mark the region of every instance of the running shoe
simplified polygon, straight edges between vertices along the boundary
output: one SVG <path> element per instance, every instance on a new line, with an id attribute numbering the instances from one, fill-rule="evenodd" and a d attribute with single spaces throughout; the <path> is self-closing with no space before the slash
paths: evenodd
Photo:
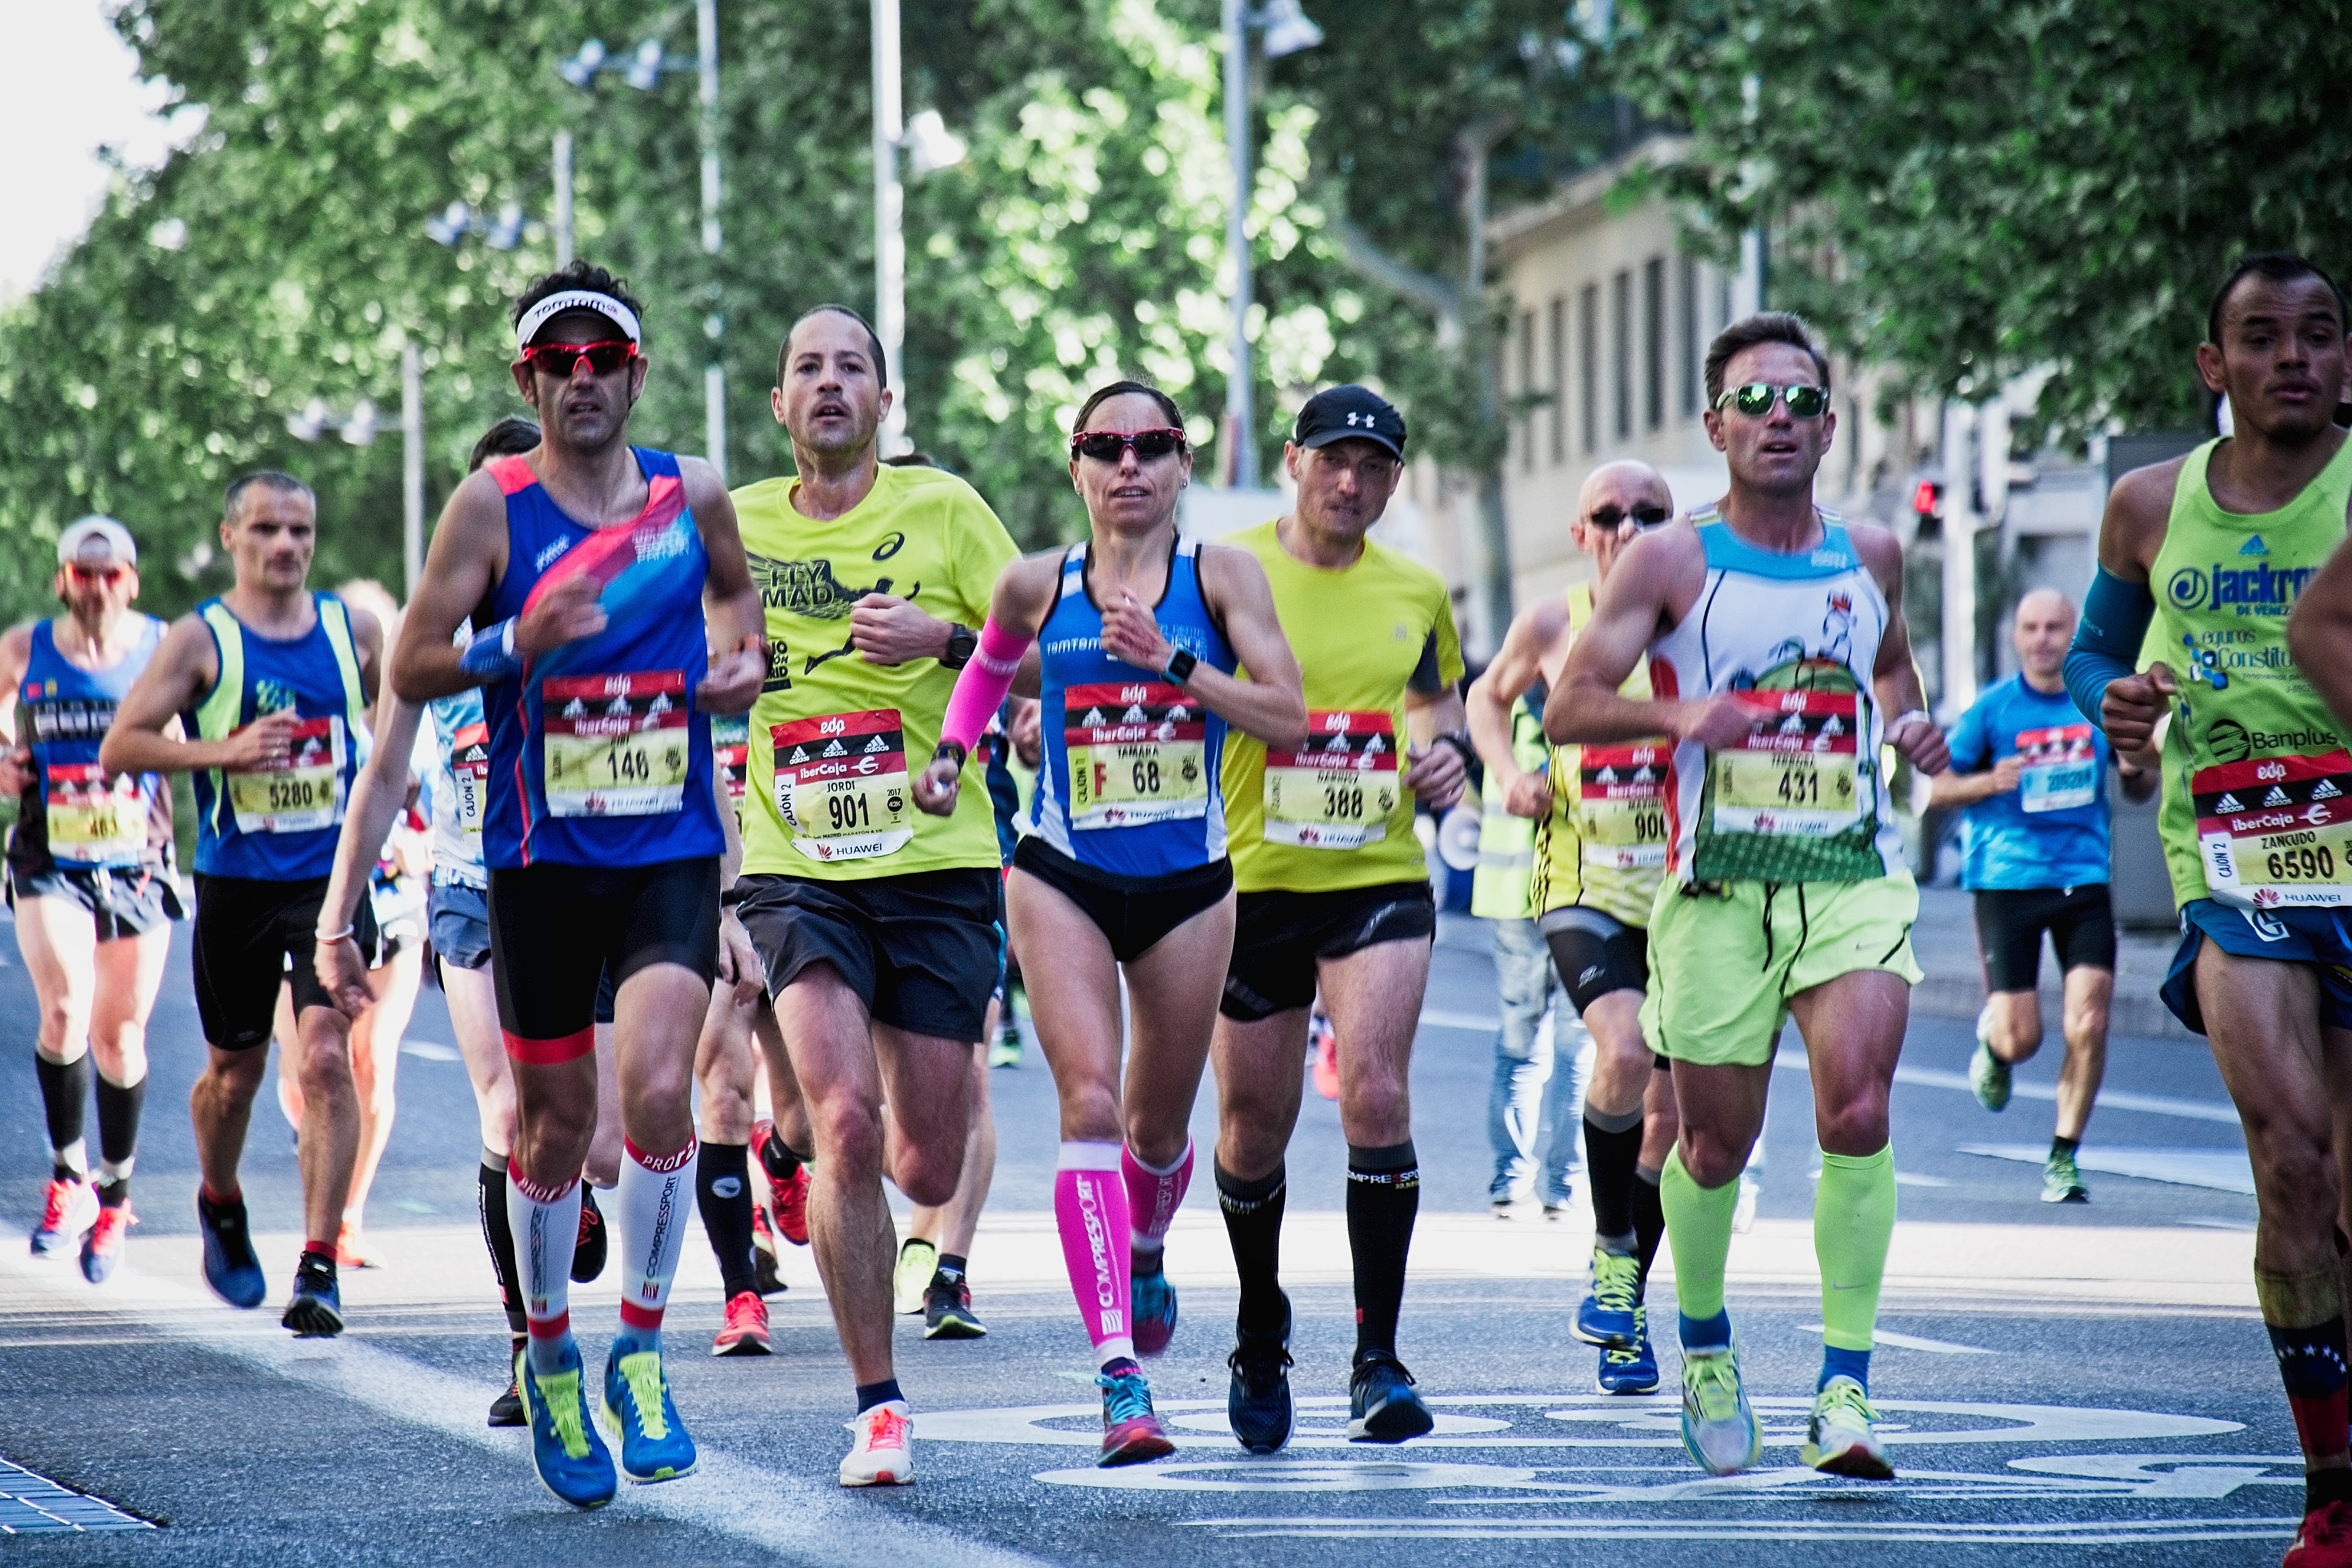
<path id="1" fill-rule="evenodd" d="M 1291 1320 L 1289 1303 L 1285 1296 L 1282 1330 L 1269 1334 L 1238 1331 L 1235 1348 L 1227 1360 L 1231 1373 L 1228 1401 L 1229 1424 L 1238 1442 L 1252 1454 L 1272 1454 L 1286 1446 L 1292 1433 L 1295 1408 L 1288 1375 L 1293 1361 L 1287 1348 Z"/>
<path id="2" fill-rule="evenodd" d="M 842 1487 L 911 1484 L 915 1479 L 911 1452 L 912 1424 L 908 1404 L 904 1399 L 887 1401 L 866 1409 L 846 1426 L 855 1435 L 852 1449 L 841 1463 L 837 1474 Z"/>
<path id="3" fill-rule="evenodd" d="M 1729 1475 L 1756 1463 L 1761 1452 L 1760 1429 L 1740 1377 L 1736 1345 L 1698 1349 L 1684 1347 L 1681 1432 L 1685 1449 L 1703 1468 L 1715 1475 Z"/>
<path id="4" fill-rule="evenodd" d="M 1161 1264 L 1146 1274 L 1138 1263 L 1131 1274 L 1131 1333 L 1139 1356 L 1157 1356 L 1165 1352 L 1179 1321 L 1178 1297 L 1164 1273 L 1164 1256 L 1154 1261 Z"/>
<path id="5" fill-rule="evenodd" d="M 1589 1289 L 1577 1309 L 1572 1323 L 1573 1335 L 1587 1343 L 1614 1349 L 1630 1349 L 1640 1332 L 1637 1321 L 1639 1267 L 1633 1257 L 1596 1246 L 1591 1258 Z"/>
<path id="6" fill-rule="evenodd" d="M 338 1279 L 331 1260 L 306 1251 L 298 1264 L 292 1293 L 281 1320 L 282 1326 L 293 1331 L 297 1337 L 332 1337 L 341 1333 L 345 1323 L 341 1310 Z"/>
<path id="7" fill-rule="evenodd" d="M 1323 1099 L 1335 1100 L 1339 1098 L 1340 1089 L 1336 1050 L 1336 1031 L 1328 1016 L 1318 1013 L 1310 1017 L 1310 1051 L 1311 1075 L 1318 1092 Z"/>
<path id="8" fill-rule="evenodd" d="M 2004 1110 L 2011 1099 L 2013 1069 L 2011 1064 L 2001 1061 L 1992 1054 L 1989 1045 L 1981 1037 L 1969 1063 L 1969 1079 L 1970 1087 L 1981 1106 L 1989 1111 L 1999 1112 Z"/>
<path id="9" fill-rule="evenodd" d="M 1645 1306 L 1638 1306 L 1634 1312 L 1636 1330 L 1633 1344 L 1626 1348 L 1604 1348 L 1601 1352 L 1596 1385 L 1601 1393 L 1611 1394 L 1645 1394 L 1654 1393 L 1661 1383 L 1658 1363 L 1647 1331 L 1648 1322 Z"/>
<path id="10" fill-rule="evenodd" d="M 1760 1195 L 1760 1183 L 1753 1176 L 1743 1172 L 1738 1180 L 1738 1191 L 1735 1204 L 1733 1228 L 1735 1234 L 1746 1235 L 1752 1229 Z"/>
<path id="11" fill-rule="evenodd" d="M 203 1249 L 202 1267 L 206 1284 L 229 1305 L 244 1309 L 257 1308 L 267 1296 L 266 1279 L 251 1247 L 247 1213 L 241 1196 L 222 1204 L 212 1203 L 199 1192 L 197 1205 Z"/>
<path id="12" fill-rule="evenodd" d="M 30 1234 L 30 1252 L 35 1257 L 58 1256 L 70 1251 L 79 1237 L 92 1226 L 99 1215 L 100 1203 L 91 1183 L 83 1180 L 52 1180 L 47 1184 L 43 1214 L 39 1226 Z"/>
<path id="13" fill-rule="evenodd" d="M 121 1259 L 129 1226 L 137 1222 L 127 1203 L 100 1209 L 94 1224 L 85 1235 L 80 1250 L 80 1266 L 85 1278 L 91 1284 L 102 1284 L 110 1278 Z"/>
<path id="14" fill-rule="evenodd" d="M 581 1212 L 574 1252 L 570 1269 L 570 1279 L 576 1283 L 588 1283 L 597 1279 L 605 1268 L 609 1248 L 609 1232 L 593 1194 L 594 1189 L 583 1180 L 581 1184 Z"/>
<path id="15" fill-rule="evenodd" d="M 1545 1200 L 1542 1205 L 1542 1216 L 1547 1222 L 1559 1223 L 1566 1221 L 1570 1216 L 1571 1206 L 1571 1198 L 1567 1195 Z"/>
<path id="16" fill-rule="evenodd" d="M 493 1402 L 489 1408 L 487 1424 L 492 1427 L 514 1427 L 527 1425 L 518 1378 L 516 1362 L 524 1352 L 527 1341 L 521 1337 L 514 1337 L 507 1369 L 509 1373 L 509 1381 L 506 1388 Z"/>
<path id="17" fill-rule="evenodd" d="M 1892 1480 L 1895 1475 L 1874 1428 L 1875 1415 L 1861 1384 L 1850 1376 L 1832 1376 L 1818 1394 L 1800 1455 L 1801 1464 L 1823 1472 L 1858 1479 Z"/>
<path id="18" fill-rule="evenodd" d="M 988 1053 L 988 1065 L 992 1068 L 1015 1068 L 1021 1066 L 1025 1044 L 1007 1003 L 997 1037 L 990 1046 Z"/>
<path id="19" fill-rule="evenodd" d="M 894 1310 L 900 1314 L 920 1313 L 925 1310 L 927 1289 L 936 1270 L 938 1252 L 934 1243 L 909 1237 L 901 1246 L 893 1278 Z"/>
<path id="20" fill-rule="evenodd" d="M 1511 1220 L 1517 1217 L 1519 1196 L 1507 1183 L 1490 1188 L 1489 1200 L 1490 1211 L 1496 1219 Z"/>
<path id="21" fill-rule="evenodd" d="M 738 1292 L 726 1302 L 722 1327 L 714 1339 L 713 1356 L 750 1356 L 772 1353 L 766 1305 L 761 1296 L 753 1289 Z"/>
<path id="22" fill-rule="evenodd" d="M 1095 1382 L 1103 1392 L 1104 1435 L 1097 1467 L 1113 1468 L 1144 1461 L 1171 1454 L 1175 1447 L 1153 1410 L 1149 1384 L 1139 1370 L 1098 1374 Z"/>
<path id="23" fill-rule="evenodd" d="M 618 1488 L 612 1458 L 590 1415 L 584 1395 L 584 1373 L 576 1346 L 567 1336 L 562 1347 L 563 1366 L 543 1376 L 531 1371 L 527 1350 L 517 1354 L 516 1375 L 530 1435 L 534 1469 L 544 1486 L 558 1499 L 587 1510 L 611 1502 Z"/>
<path id="24" fill-rule="evenodd" d="M 1413 1378 L 1399 1360 L 1386 1352 L 1373 1352 L 1363 1354 L 1355 1364 L 1350 1380 L 1350 1416 L 1347 1432 L 1348 1441 L 1396 1444 L 1428 1434 L 1433 1426 L 1433 1417 L 1413 1386 Z"/>
<path id="25" fill-rule="evenodd" d="M 621 1347 L 635 1341 L 616 1341 L 609 1356 L 602 1391 L 601 1412 L 605 1423 L 621 1443 L 619 1471 L 630 1480 L 644 1485 L 691 1475 L 698 1461 L 695 1445 L 677 1413 L 659 1351 Z"/>
<path id="26" fill-rule="evenodd" d="M 2071 1152 L 2053 1150 L 2045 1161 L 2042 1201 L 2053 1204 L 2088 1204 L 2090 1195 L 2081 1177 L 2075 1158 Z"/>
<path id="27" fill-rule="evenodd" d="M 775 1240 L 765 1205 L 755 1205 L 753 1210 L 753 1256 L 755 1288 L 762 1297 L 782 1293 L 787 1289 L 780 1275 Z"/>
<path id="28" fill-rule="evenodd" d="M 785 1240 L 796 1246 L 808 1246 L 811 1239 L 806 1211 L 812 1174 L 804 1162 L 782 1183 L 771 1183 L 776 1227 Z"/>
<path id="29" fill-rule="evenodd" d="M 2282 1568 L 2352 1568 L 2352 1503 L 2331 1501 L 2306 1512 L 2283 1562 Z"/>
<path id="30" fill-rule="evenodd" d="M 971 1310 L 969 1282 L 961 1278 L 950 1282 L 936 1274 L 925 1293 L 926 1339 L 960 1340 L 984 1337 L 987 1331 Z"/>
<path id="31" fill-rule="evenodd" d="M 340 1226 L 336 1245 L 336 1259 L 339 1268 L 367 1268 L 378 1267 L 377 1261 L 368 1253 L 359 1225 L 345 1220 Z"/>

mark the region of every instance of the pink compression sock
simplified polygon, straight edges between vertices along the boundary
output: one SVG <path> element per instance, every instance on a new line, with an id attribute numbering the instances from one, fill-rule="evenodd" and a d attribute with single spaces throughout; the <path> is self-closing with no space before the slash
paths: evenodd
<path id="1" fill-rule="evenodd" d="M 1124 1188 L 1132 1222 L 1131 1245 L 1136 1251 L 1150 1253 L 1160 1251 L 1190 1184 L 1194 1165 L 1194 1148 L 1189 1137 L 1181 1156 L 1165 1169 L 1155 1169 L 1144 1163 L 1129 1146 L 1121 1145 L 1121 1169 Z"/>
<path id="2" fill-rule="evenodd" d="M 1121 1144 L 1109 1142 L 1065 1142 L 1061 1145 L 1055 1187 L 1055 1211 L 1066 1267 L 1077 1303 L 1100 1365 L 1136 1357 L 1130 1325 L 1130 1267 L 1128 1250 L 1116 1243 L 1131 1233 L 1127 1189 L 1119 1176 Z"/>
<path id="3" fill-rule="evenodd" d="M 949 702 L 940 734 L 941 742 L 954 742 L 968 753 L 1003 703 L 1024 656 L 1034 638 L 1003 629 L 992 617 L 985 621 L 979 635 L 977 653 L 961 672 Z"/>

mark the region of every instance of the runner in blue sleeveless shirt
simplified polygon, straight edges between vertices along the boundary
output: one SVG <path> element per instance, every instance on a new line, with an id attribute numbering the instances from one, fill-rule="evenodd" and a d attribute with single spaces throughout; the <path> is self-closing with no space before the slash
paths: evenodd
<path id="1" fill-rule="evenodd" d="M 592 1423 L 582 1359 L 570 1330 L 567 1279 L 579 1225 L 581 1173 L 596 1122 L 593 1012 L 606 968 L 614 979 L 624 1153 L 611 1215 L 620 1238 L 622 1325 L 605 1365 L 600 1410 L 620 1440 L 619 1472 L 645 1483 L 688 1474 L 697 1452 L 673 1405 L 662 1361 L 661 1321 L 682 1245 L 695 1157 L 690 1069 L 714 975 L 733 980 L 733 963 L 719 941 L 722 829 L 713 794 L 709 714 L 747 710 L 766 667 L 760 614 L 725 486 L 709 462 L 629 446 L 625 425 L 646 374 L 636 300 L 604 269 L 580 261 L 538 280 L 517 301 L 515 383 L 543 427 L 536 449 L 490 461 L 460 486 L 445 511 L 404 626 L 395 666 L 398 695 L 414 702 L 483 687 L 488 754 L 482 837 L 499 1015 L 518 1096 L 506 1196 L 530 1338 L 517 1371 L 540 1479 L 559 1497 L 583 1508 L 609 1501 L 617 1487 L 613 1458 Z M 452 637 L 470 616 L 477 633 L 461 652 Z"/>
<path id="2" fill-rule="evenodd" d="M 65 1253 L 79 1240 L 81 1268 L 92 1284 L 104 1281 L 120 1259 L 131 1215 L 127 1200 L 146 1078 L 145 1024 L 160 986 L 172 920 L 182 917 L 173 860 L 173 811 L 169 787 L 158 774 L 109 775 L 98 763 L 100 744 L 119 701 L 160 646 L 165 623 L 130 610 L 139 590 L 135 542 L 114 519 L 89 516 L 69 526 L 59 538 L 55 589 L 68 614 L 15 628 L 0 638 L 0 683 L 17 694 L 0 712 L 0 790 L 20 800 L 6 854 L 17 943 L 42 1005 L 34 1054 L 48 1131 L 50 1178 L 30 1248 L 37 1257 Z M 83 1135 L 95 1065 L 101 1160 L 93 1182 Z"/>
<path id="3" fill-rule="evenodd" d="M 1156 1249 L 1181 1203 L 1192 1162 L 1186 1129 L 1210 1043 L 1235 918 L 1220 769 L 1227 724 L 1281 748 L 1304 744 L 1306 716 L 1298 667 L 1282 633 L 1264 569 L 1249 552 L 1179 539 L 1174 513 L 1192 465 L 1178 408 L 1158 390 L 1123 381 L 1094 393 L 1075 421 L 1069 468 L 1092 525 L 1087 542 L 1012 563 L 999 579 L 975 657 L 959 679 L 935 759 L 914 788 L 919 806 L 938 816 L 953 810 L 962 763 L 1016 676 L 1030 641 L 1041 639 L 1045 753 L 1037 788 L 1034 832 L 1018 845 L 1007 889 L 1013 940 L 1024 952 L 1057 955 L 1029 976 L 1033 1017 L 1057 1085 L 1063 1137 L 1055 1199 L 1066 1264 L 1099 1363 L 1105 1433 L 1099 1464 L 1129 1464 L 1172 1452 L 1135 1356 L 1163 1349 L 1176 1319 L 1171 1291 L 1152 1340 L 1131 1319 L 1129 1241 Z M 1134 1046 L 1121 1092 L 1120 968 L 1131 992 Z"/>
<path id="4" fill-rule="evenodd" d="M 350 1058 L 350 1026 L 318 982 L 312 963 L 318 918 L 352 776 L 369 741 L 368 715 L 383 653 L 374 618 L 305 584 L 316 542 L 316 498 L 297 479 L 261 471 L 229 486 L 221 538 L 235 562 L 236 586 L 177 622 L 118 710 L 100 758 L 110 772 L 194 771 L 198 819 L 194 965 L 196 1000 L 211 1058 L 191 1097 L 203 1182 L 198 1199 L 206 1282 L 234 1306 L 256 1307 L 267 1289 L 250 1242 L 237 1174 L 253 1097 L 261 1084 L 280 981 L 290 980 L 297 1033 L 295 1071 L 302 1092 L 301 1156 L 307 1237 L 284 1323 L 299 1335 L 335 1335 L 342 1327 L 335 1246 L 358 1151 L 360 1116 Z M 363 910 L 355 925 L 329 934 L 374 951 L 373 918 Z"/>

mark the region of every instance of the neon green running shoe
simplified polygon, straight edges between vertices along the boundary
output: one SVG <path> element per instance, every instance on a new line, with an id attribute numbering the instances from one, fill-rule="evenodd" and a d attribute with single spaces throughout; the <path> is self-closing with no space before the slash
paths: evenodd
<path id="1" fill-rule="evenodd" d="M 2042 1202 L 2053 1204 L 2068 1203 L 2088 1204 L 2090 1195 L 2083 1181 L 2074 1154 L 2067 1151 L 2053 1149 L 2045 1161 Z"/>
<path id="2" fill-rule="evenodd" d="M 928 1289 L 937 1268 L 938 1249 L 931 1242 L 910 1237 L 902 1244 L 894 1273 L 893 1288 L 895 1310 L 902 1315 L 925 1312 Z"/>
<path id="3" fill-rule="evenodd" d="M 2012 1067 L 1994 1056 L 1981 1037 L 1969 1064 L 1969 1084 L 1980 1104 L 1989 1111 L 1999 1112 L 2004 1110 L 2011 1098 L 2012 1085 Z"/>
<path id="4" fill-rule="evenodd" d="M 1684 1348 L 1681 1433 L 1687 1453 L 1705 1469 L 1714 1475 L 1729 1475 L 1754 1464 L 1761 1454 L 1760 1428 L 1744 1388 L 1738 1364 L 1736 1345 L 1700 1349 Z"/>
<path id="5" fill-rule="evenodd" d="M 1895 1473 L 1874 1428 L 1875 1415 L 1861 1385 L 1850 1376 L 1832 1376 L 1818 1394 L 1800 1455 L 1801 1464 L 1823 1472 L 1860 1479 L 1892 1480 Z"/>

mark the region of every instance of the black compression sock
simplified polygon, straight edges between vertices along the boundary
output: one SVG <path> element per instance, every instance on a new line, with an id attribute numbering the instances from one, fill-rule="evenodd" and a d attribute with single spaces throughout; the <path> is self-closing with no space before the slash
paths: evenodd
<path id="1" fill-rule="evenodd" d="M 50 1148 L 57 1152 L 67 1152 L 82 1142 L 92 1073 L 90 1058 L 87 1051 L 71 1063 L 56 1063 L 36 1051 L 36 1068 L 43 1100 Z M 75 1170 L 53 1158 L 53 1180 L 79 1180 L 87 1172 Z"/>
<path id="2" fill-rule="evenodd" d="M 1349 1144 L 1346 1212 L 1352 1260 L 1358 1323 L 1357 1360 L 1370 1352 L 1393 1352 L 1412 1231 L 1417 1215 L 1419 1174 L 1413 1142 L 1409 1139 L 1397 1144 L 1373 1149 Z"/>
<path id="3" fill-rule="evenodd" d="M 100 1135 L 100 1152 L 103 1162 L 118 1167 L 129 1164 L 135 1155 L 138 1132 L 147 1080 L 143 1076 L 139 1082 L 124 1087 L 110 1083 L 101 1072 L 96 1079 L 96 1100 Z"/>
<path id="4" fill-rule="evenodd" d="M 698 1203 L 704 1226 L 721 1272 L 725 1293 L 730 1300 L 741 1292 L 757 1290 L 753 1258 L 753 1206 L 749 1178 L 747 1146 L 705 1142 L 701 1143 L 697 1163 Z"/>
<path id="5" fill-rule="evenodd" d="M 1278 1161 L 1271 1173 L 1252 1182 L 1237 1178 L 1212 1161 L 1216 1189 L 1240 1282 L 1240 1299 L 1236 1320 L 1242 1329 L 1267 1332 L 1279 1331 L 1285 1321 L 1286 1305 L 1278 1282 L 1279 1243 L 1286 1191 L 1286 1165 Z"/>
<path id="6" fill-rule="evenodd" d="M 781 1184 L 790 1181 L 804 1162 L 804 1157 L 795 1154 L 785 1143 L 781 1133 L 772 1127 L 768 1139 L 761 1146 L 758 1152 L 763 1170 L 772 1183 Z"/>
<path id="7" fill-rule="evenodd" d="M 903 1401 L 904 1396 L 896 1379 L 892 1377 L 877 1383 L 857 1385 L 856 1392 L 859 1415 L 878 1405 L 891 1401 Z"/>
<path id="8" fill-rule="evenodd" d="M 1639 1107 L 1623 1117 L 1601 1116 L 1588 1110 L 1583 1123 L 1589 1179 L 1597 1235 L 1602 1246 L 1621 1250 L 1625 1238 L 1637 1234 L 1633 1210 L 1633 1191 L 1643 1136 L 1643 1114 Z"/>
<path id="9" fill-rule="evenodd" d="M 1665 1226 L 1660 1184 L 1662 1173 L 1637 1165 L 1633 1193 L 1633 1230 L 1636 1237 L 1637 1300 L 1645 1300 L 1646 1281 L 1664 1237 Z"/>
<path id="10" fill-rule="evenodd" d="M 2051 1148 L 2052 1156 L 2062 1154 L 2072 1156 L 2079 1149 L 2080 1140 L 2053 1136 Z"/>
<path id="11" fill-rule="evenodd" d="M 2305 1512 L 2313 1511 L 2332 1502 L 2352 1503 L 2352 1469 L 2336 1468 L 2307 1472 Z"/>
<path id="12" fill-rule="evenodd" d="M 937 1258 L 934 1279 L 951 1285 L 961 1282 L 965 1279 L 968 1259 L 965 1256 L 941 1253 Z"/>
<path id="13" fill-rule="evenodd" d="M 519 1275 L 507 1204 L 508 1174 L 503 1163 L 492 1165 L 486 1157 L 478 1172 L 478 1215 L 511 1333 L 523 1336 L 528 1331 L 528 1322 L 518 1281 Z"/>

